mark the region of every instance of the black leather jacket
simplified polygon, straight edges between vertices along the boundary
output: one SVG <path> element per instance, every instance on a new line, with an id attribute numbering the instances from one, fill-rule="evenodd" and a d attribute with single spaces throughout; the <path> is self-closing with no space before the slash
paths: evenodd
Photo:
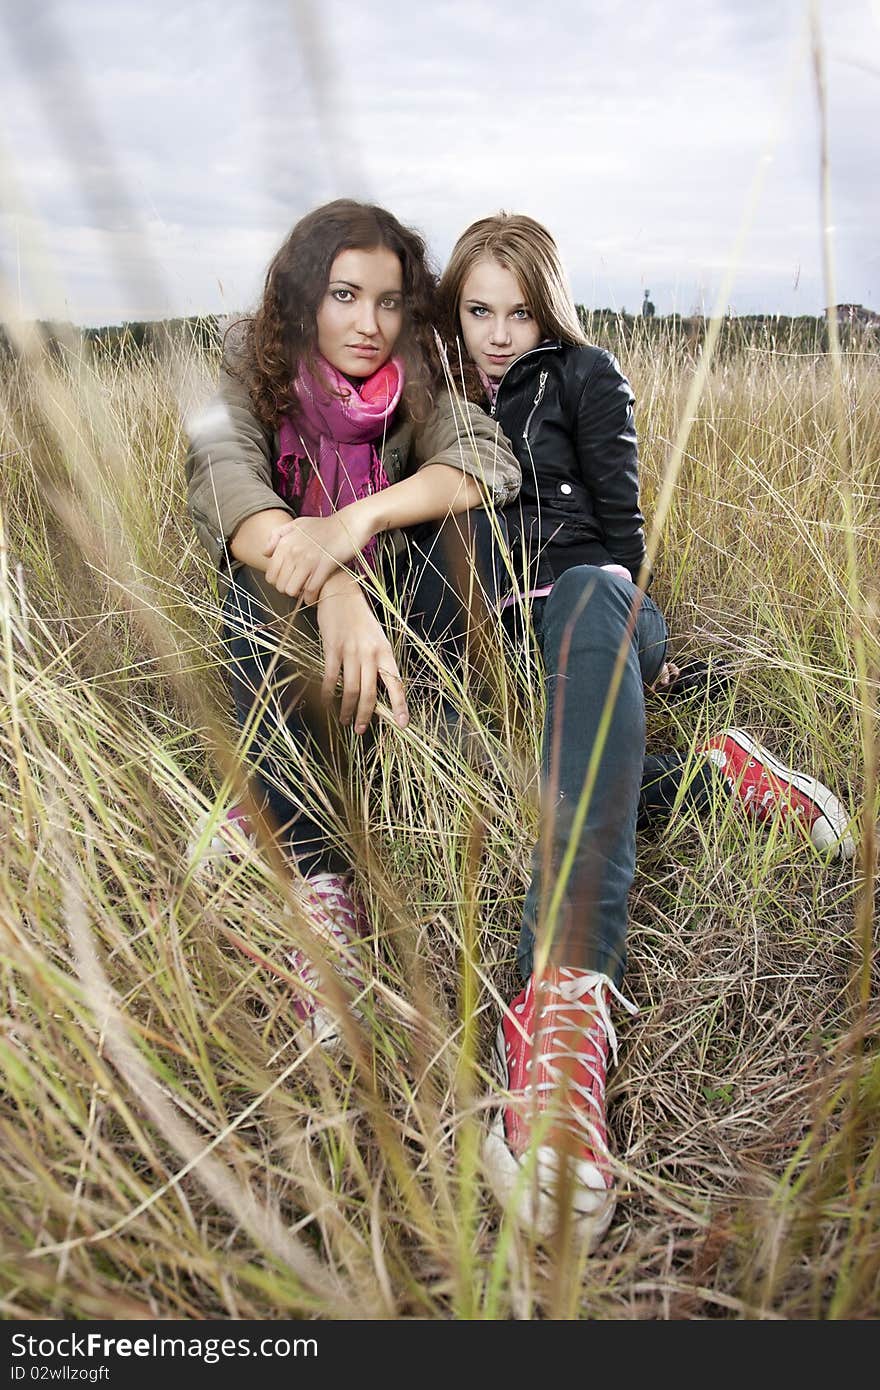
<path id="1" fill-rule="evenodd" d="M 634 395 L 613 354 L 595 346 L 570 346 L 557 341 L 540 345 L 514 362 L 501 380 L 491 412 L 510 442 L 524 472 L 518 501 L 505 512 L 511 542 L 527 587 L 544 587 L 573 565 L 620 563 L 636 578 L 645 554 L 644 520 L 639 503 L 638 454 L 633 412 Z"/>

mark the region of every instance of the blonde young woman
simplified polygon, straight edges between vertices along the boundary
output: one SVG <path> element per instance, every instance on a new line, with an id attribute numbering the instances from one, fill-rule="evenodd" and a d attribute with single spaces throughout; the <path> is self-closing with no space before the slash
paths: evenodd
<path id="1" fill-rule="evenodd" d="M 605 1114 L 606 1071 L 618 1048 L 611 1014 L 616 1006 L 635 1013 L 620 991 L 626 963 L 627 897 L 635 872 L 637 819 L 669 813 L 684 780 L 685 760 L 675 755 L 646 760 L 644 691 L 664 673 L 667 633 L 662 615 L 648 594 L 632 391 L 613 356 L 585 340 L 553 237 L 530 217 L 501 214 L 475 222 L 458 240 L 439 286 L 449 357 L 470 401 L 480 403 L 510 441 L 524 471 L 519 499 L 504 516 L 519 593 L 528 596 L 546 675 L 547 714 L 543 737 L 544 840 L 535 847 L 518 951 L 524 988 L 507 1009 L 498 1028 L 496 1054 L 504 1093 L 485 1150 L 486 1169 L 501 1200 L 538 1234 L 551 1235 L 558 1217 L 555 1195 L 566 1165 L 576 1224 L 590 1244 L 599 1239 L 611 1220 L 615 1199 Z M 740 730 L 729 729 L 706 741 L 686 791 L 696 805 L 709 805 L 719 788 L 762 819 L 774 815 L 799 819 L 817 848 L 850 856 L 854 851 L 845 810 L 826 787 L 785 767 Z M 524 641 L 519 594 L 500 598 L 512 639 Z M 571 840 L 576 853 L 560 896 L 557 884 Z M 555 895 L 560 897 L 551 933 L 540 931 Z M 579 805 L 587 778 L 593 783 L 582 822 Z M 625 655 L 619 685 L 609 702 L 620 651 Z M 534 1180 L 525 1182 L 523 1168 L 533 1162 Z M 536 1153 L 532 1135 L 537 1123 L 542 1134 Z"/>

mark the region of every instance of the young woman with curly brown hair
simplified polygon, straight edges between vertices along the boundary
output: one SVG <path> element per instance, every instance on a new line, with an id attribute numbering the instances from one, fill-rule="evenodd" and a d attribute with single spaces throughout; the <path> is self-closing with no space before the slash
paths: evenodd
<path id="1" fill-rule="evenodd" d="M 460 655 L 471 615 L 455 576 L 467 573 L 473 543 L 469 513 L 489 497 L 497 508 L 510 504 L 519 489 L 520 465 L 480 408 L 455 404 L 442 384 L 433 336 L 435 283 L 422 238 L 381 208 L 341 199 L 309 213 L 295 226 L 269 267 L 257 313 L 227 334 L 218 392 L 192 428 L 187 470 L 189 512 L 215 567 L 223 598 L 224 632 L 237 719 L 250 741 L 251 795 L 291 862 L 295 886 L 314 929 L 337 956 L 340 972 L 354 990 L 364 987 L 364 962 L 357 946 L 368 918 L 354 888 L 351 855 L 314 789 L 339 752 L 341 723 L 363 736 L 374 713 L 380 679 L 399 727 L 410 717 L 396 656 L 371 599 L 369 576 L 381 574 L 393 585 L 418 636 L 446 655 Z M 303 1037 L 330 1045 L 340 1038 L 337 1018 L 320 997 L 318 976 L 306 953 L 295 951 L 288 959 L 300 987 L 294 1001 Z M 226 853 L 252 831 L 242 808 L 230 811 L 212 850 Z M 310 672 L 305 651 L 316 638 L 323 653 L 323 676 Z M 343 686 L 339 718 L 332 709 L 339 677 Z"/>

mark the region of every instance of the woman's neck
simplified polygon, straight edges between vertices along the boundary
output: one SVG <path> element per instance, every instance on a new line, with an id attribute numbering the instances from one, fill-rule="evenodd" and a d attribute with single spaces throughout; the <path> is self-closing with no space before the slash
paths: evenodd
<path id="1" fill-rule="evenodd" d="M 481 368 L 477 367 L 477 372 L 483 387 L 489 400 L 490 404 L 494 404 L 501 378 L 494 380 L 487 375 Z"/>
<path id="2" fill-rule="evenodd" d="M 367 378 L 354 377 L 346 373 L 340 373 L 343 379 L 356 389 L 359 395 Z"/>

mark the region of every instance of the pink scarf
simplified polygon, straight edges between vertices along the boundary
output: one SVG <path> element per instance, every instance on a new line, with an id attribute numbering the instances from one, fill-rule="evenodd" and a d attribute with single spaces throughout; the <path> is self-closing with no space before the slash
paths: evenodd
<path id="1" fill-rule="evenodd" d="M 356 388 L 323 358 L 320 370 L 330 389 L 301 364 L 294 385 L 299 407 L 295 424 L 288 415 L 282 417 L 279 428 L 280 453 L 275 468 L 277 492 L 301 516 L 327 516 L 356 500 L 382 490 L 390 484 L 376 445 L 385 435 L 401 398 L 405 379 L 402 360 L 393 358 Z M 375 536 L 362 552 L 367 564 L 374 564 Z M 308 461 L 311 466 L 304 480 L 302 465 Z"/>

